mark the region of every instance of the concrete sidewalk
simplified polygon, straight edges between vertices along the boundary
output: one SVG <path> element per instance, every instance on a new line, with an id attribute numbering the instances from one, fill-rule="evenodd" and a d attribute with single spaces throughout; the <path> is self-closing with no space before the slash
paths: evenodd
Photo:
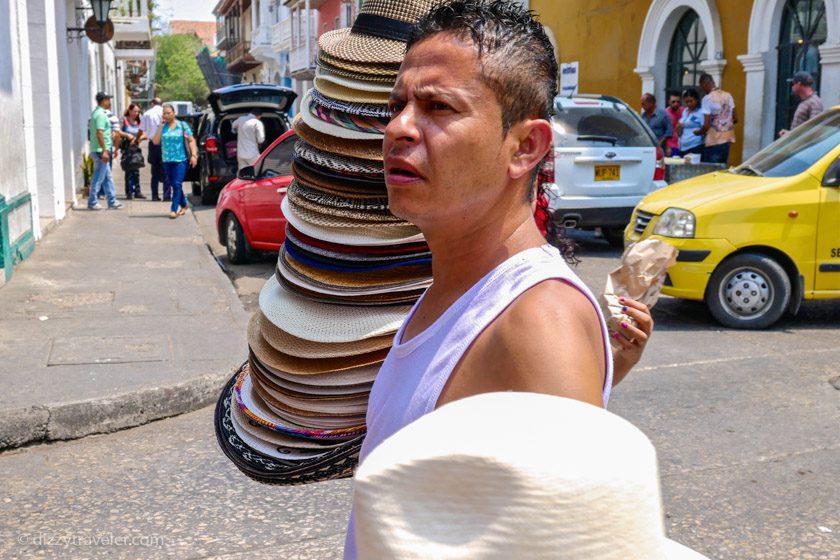
<path id="1" fill-rule="evenodd" d="M 208 251 L 191 211 L 176 220 L 168 219 L 169 203 L 146 200 L 123 201 L 121 176 L 116 178 L 118 196 L 127 206 L 121 210 L 89 211 L 82 205 L 37 246 L 35 253 L 15 270 L 12 280 L 0 289 L 0 379 L 5 390 L 0 395 L 0 449 L 38 441 L 69 439 L 135 426 L 157 419 L 194 410 L 214 402 L 223 383 L 247 356 L 246 329 L 248 316 L 225 274 Z M 144 193 L 148 196 L 148 181 L 143 181 Z"/>

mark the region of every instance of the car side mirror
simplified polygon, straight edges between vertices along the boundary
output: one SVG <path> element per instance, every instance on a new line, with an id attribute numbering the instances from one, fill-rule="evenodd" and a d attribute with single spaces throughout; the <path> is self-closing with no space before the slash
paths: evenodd
<path id="1" fill-rule="evenodd" d="M 840 157 L 830 164 L 824 175 L 822 182 L 822 186 L 829 187 L 840 187 Z"/>
<path id="2" fill-rule="evenodd" d="M 255 170 L 253 166 L 246 166 L 239 169 L 237 173 L 237 178 L 244 180 L 255 180 L 256 176 Z"/>

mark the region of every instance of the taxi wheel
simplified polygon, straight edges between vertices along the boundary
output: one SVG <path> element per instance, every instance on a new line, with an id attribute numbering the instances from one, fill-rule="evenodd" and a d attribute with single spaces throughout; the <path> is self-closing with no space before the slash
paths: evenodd
<path id="1" fill-rule="evenodd" d="M 720 264 L 711 276 L 706 294 L 706 303 L 711 313 L 718 322 L 728 327 L 742 329 L 761 329 L 769 327 L 781 318 L 788 306 L 791 296 L 791 284 L 788 275 L 779 263 L 766 255 L 751 253 L 744 253 L 733 257 Z"/>
<path id="2" fill-rule="evenodd" d="M 248 262 L 249 258 L 250 248 L 241 226 L 237 219 L 233 213 L 228 213 L 225 223 L 225 243 L 227 255 L 231 263 L 236 264 L 242 264 Z"/>

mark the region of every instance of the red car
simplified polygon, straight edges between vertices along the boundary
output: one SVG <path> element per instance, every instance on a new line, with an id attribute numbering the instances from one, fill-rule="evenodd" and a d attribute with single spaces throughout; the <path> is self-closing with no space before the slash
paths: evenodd
<path id="1" fill-rule="evenodd" d="M 267 251 L 278 252 L 285 239 L 286 220 L 281 211 L 281 202 L 293 178 L 291 166 L 296 138 L 294 131 L 290 130 L 280 136 L 261 154 L 254 167 L 245 167 L 239 170 L 236 178 L 229 182 L 221 191 L 216 208 L 216 223 L 220 243 L 225 246 L 229 260 L 236 265 L 247 262 L 256 251 Z"/>

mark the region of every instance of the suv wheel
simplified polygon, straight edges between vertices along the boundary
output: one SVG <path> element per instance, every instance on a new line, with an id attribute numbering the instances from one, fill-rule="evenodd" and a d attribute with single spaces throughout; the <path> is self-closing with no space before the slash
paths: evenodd
<path id="1" fill-rule="evenodd" d="M 706 293 L 706 303 L 712 315 L 724 326 L 742 329 L 761 329 L 769 327 L 781 318 L 788 306 L 791 296 L 791 284 L 788 275 L 779 263 L 764 254 L 744 253 L 733 257 L 720 264 L 712 274 Z"/>
<path id="2" fill-rule="evenodd" d="M 231 263 L 236 264 L 242 264 L 247 262 L 250 251 L 250 247 L 239 222 L 233 213 L 228 213 L 225 220 L 225 243 L 227 255 Z"/>

